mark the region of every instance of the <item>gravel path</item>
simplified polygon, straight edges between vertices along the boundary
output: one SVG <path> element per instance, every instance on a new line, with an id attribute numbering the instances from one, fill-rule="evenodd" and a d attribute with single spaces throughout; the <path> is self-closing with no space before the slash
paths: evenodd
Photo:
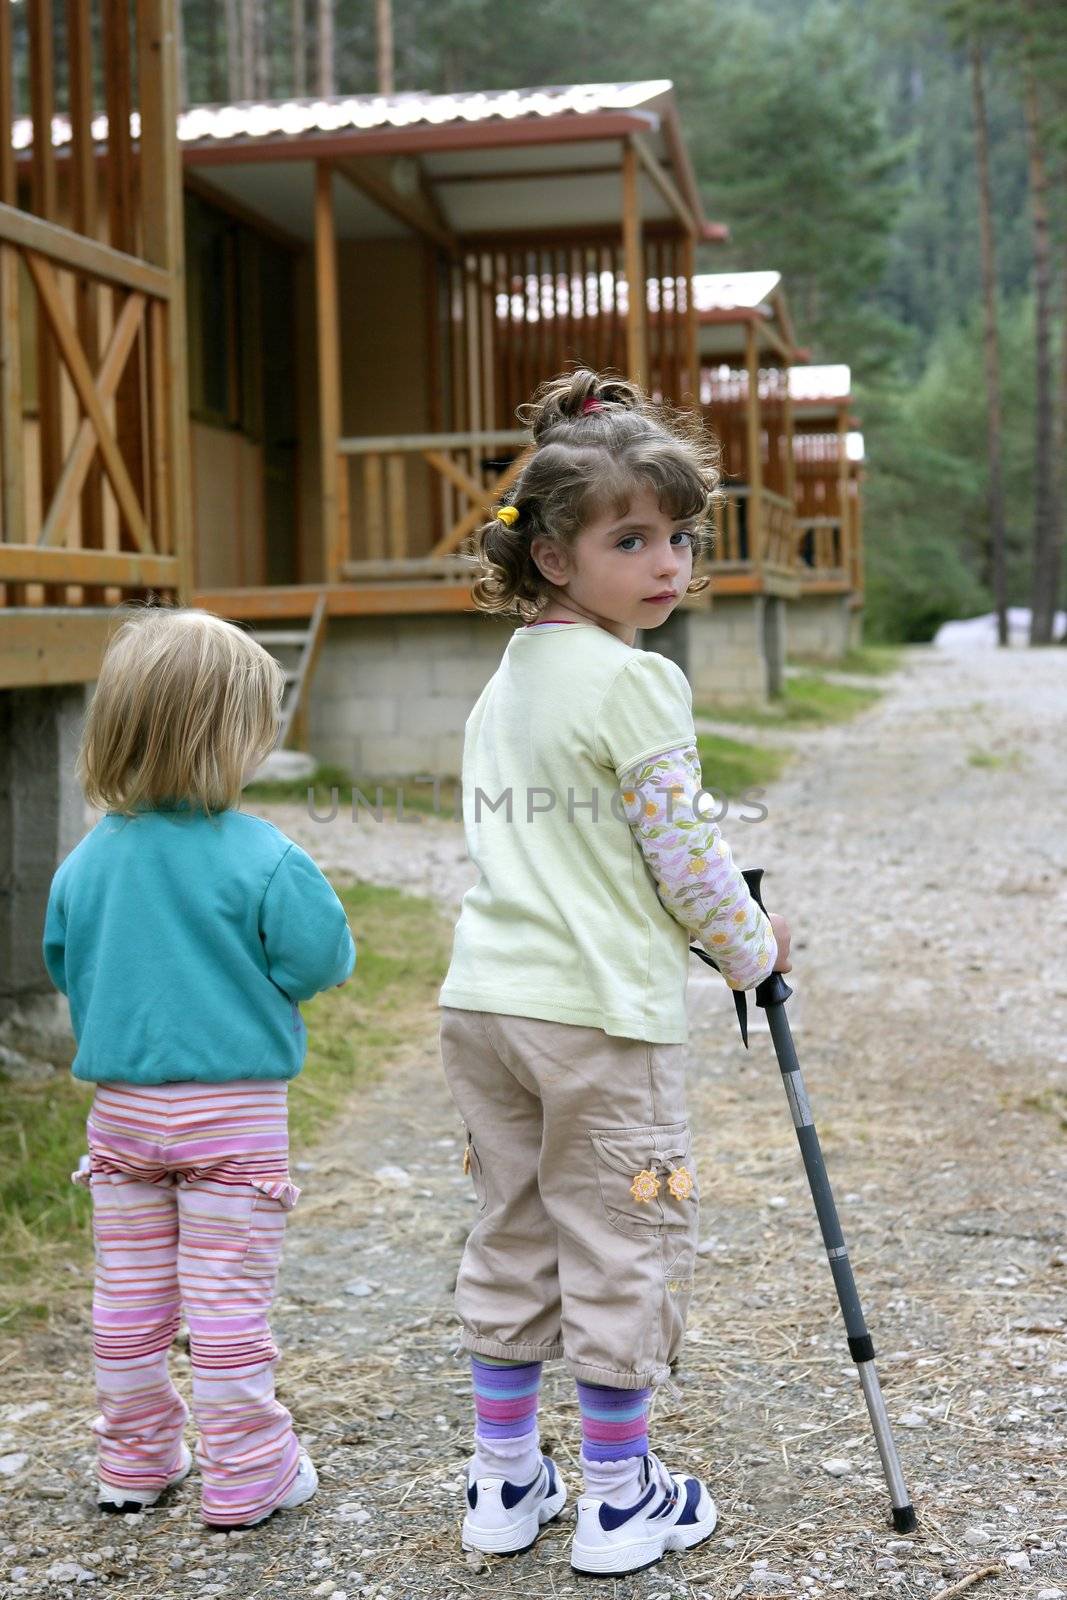
<path id="1" fill-rule="evenodd" d="M 882 702 L 855 724 L 793 735 L 800 756 L 767 794 L 767 820 L 722 824 L 741 864 L 766 866 L 766 899 L 794 928 L 791 1020 L 875 1344 L 883 1386 L 921 1527 L 915 1538 L 896 1539 L 858 1384 L 846 1347 L 769 1038 L 758 1016 L 745 1053 L 720 979 L 695 964 L 691 977 L 691 1111 L 704 1194 L 701 1256 L 683 1375 L 656 1399 L 654 1439 L 668 1460 L 706 1473 L 721 1508 L 721 1529 L 704 1549 L 609 1586 L 613 1598 L 952 1594 L 1067 1596 L 1067 1145 L 1067 978 L 1061 974 L 1066 919 L 1067 651 L 951 654 L 909 649 Z M 468 1450 L 469 1398 L 450 1311 L 451 1281 L 472 1205 L 457 1126 L 435 1059 L 435 1013 L 388 1078 L 364 1094 L 298 1177 L 305 1190 L 292 1222 L 275 1327 L 283 1349 L 279 1383 L 321 1468 L 322 1490 L 312 1505 L 249 1534 L 204 1536 L 189 1487 L 143 1517 L 103 1520 L 93 1509 L 87 1318 L 0 1349 L 0 1595 L 86 1591 L 154 1597 L 557 1597 L 595 1592 L 568 1569 L 569 1515 L 522 1558 L 490 1562 L 458 1553 L 459 1475 Z M 471 876 L 458 824 L 435 820 L 315 824 L 298 807 L 268 813 L 334 872 L 431 894 L 451 915 Z M 569 1384 L 559 1369 L 547 1370 L 542 1427 L 572 1488 L 579 1432 Z"/>

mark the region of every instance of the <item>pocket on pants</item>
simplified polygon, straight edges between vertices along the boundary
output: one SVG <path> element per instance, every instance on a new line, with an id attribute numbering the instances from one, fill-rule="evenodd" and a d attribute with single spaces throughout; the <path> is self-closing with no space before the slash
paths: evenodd
<path id="1" fill-rule="evenodd" d="M 595 1158 L 600 1197 L 608 1220 L 614 1228 L 634 1238 L 644 1238 L 663 1230 L 678 1231 L 680 1247 L 686 1237 L 694 1233 L 699 1191 L 691 1154 L 691 1136 L 687 1121 L 665 1124 L 588 1130 Z M 686 1276 L 692 1276 L 691 1262 Z M 684 1247 L 676 1255 L 685 1256 Z"/>

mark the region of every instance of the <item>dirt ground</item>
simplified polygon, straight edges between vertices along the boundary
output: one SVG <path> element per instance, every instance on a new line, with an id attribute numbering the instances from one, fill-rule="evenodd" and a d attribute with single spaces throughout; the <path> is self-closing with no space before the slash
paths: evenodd
<path id="1" fill-rule="evenodd" d="M 722 980 L 695 962 L 690 980 L 691 1112 L 703 1191 L 701 1256 L 684 1363 L 675 1391 L 656 1394 L 653 1443 L 669 1464 L 705 1474 L 720 1507 L 720 1529 L 705 1547 L 632 1578 L 598 1584 L 614 1600 L 788 1596 L 1067 1595 L 1067 968 L 1067 736 L 1067 650 L 946 653 L 909 649 L 881 704 L 851 725 L 786 735 L 800 752 L 754 824 L 733 809 L 721 825 L 741 865 L 766 867 L 765 900 L 793 926 L 790 1019 L 875 1345 L 883 1388 L 920 1526 L 917 1536 L 896 1538 L 859 1384 L 848 1353 L 777 1067 L 761 1015 L 744 1051 Z M 292 1220 L 278 1306 L 279 1386 L 322 1473 L 317 1499 L 253 1532 L 205 1536 L 196 1517 L 196 1477 L 144 1516 L 108 1520 L 94 1511 L 88 1314 L 0 1349 L 0 1595 L 96 1593 L 151 1597 L 325 1596 L 333 1600 L 581 1595 L 594 1587 L 569 1570 L 570 1508 L 529 1553 L 509 1561 L 460 1555 L 461 1470 L 469 1449 L 470 1400 L 449 1299 L 472 1203 L 455 1116 L 436 1061 L 436 1014 L 428 1014 L 392 1073 L 362 1096 L 297 1176 L 304 1192 Z M 451 914 L 471 877 L 459 825 L 439 820 L 316 824 L 294 807 L 269 812 L 332 871 L 432 893 Z M 578 1422 L 569 1382 L 560 1367 L 547 1368 L 541 1424 L 570 1489 L 577 1488 Z"/>

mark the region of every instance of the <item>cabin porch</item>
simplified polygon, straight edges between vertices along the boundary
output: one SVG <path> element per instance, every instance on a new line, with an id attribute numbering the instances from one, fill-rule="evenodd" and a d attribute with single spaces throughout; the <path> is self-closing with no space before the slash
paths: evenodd
<path id="1" fill-rule="evenodd" d="M 833 662 L 862 642 L 863 586 L 862 506 L 864 441 L 854 422 L 850 368 L 842 364 L 793 368 L 791 375 L 794 417 L 794 447 L 799 569 L 802 583 L 802 605 L 798 605 L 791 635 L 792 649 L 811 658 Z"/>

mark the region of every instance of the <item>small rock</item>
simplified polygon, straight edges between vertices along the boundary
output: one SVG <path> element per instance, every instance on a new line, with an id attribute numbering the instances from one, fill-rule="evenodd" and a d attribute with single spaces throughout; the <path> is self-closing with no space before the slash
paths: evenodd
<path id="1" fill-rule="evenodd" d="M 333 1578 L 329 1578 L 321 1582 L 311 1591 L 314 1596 L 325 1596 L 332 1595 L 335 1587 Z"/>
<path id="2" fill-rule="evenodd" d="M 844 1458 L 826 1458 L 820 1464 L 823 1470 L 833 1477 L 840 1477 L 846 1475 L 853 1470 L 851 1462 Z"/>
<path id="3" fill-rule="evenodd" d="M 982 1528 L 974 1527 L 964 1531 L 962 1538 L 964 1542 L 976 1546 L 990 1543 L 992 1536 Z"/>
<path id="4" fill-rule="evenodd" d="M 788 1203 L 787 1198 L 780 1196 L 773 1196 L 768 1199 L 767 1203 L 768 1207 L 775 1209 L 783 1209 L 787 1207 Z"/>
<path id="5" fill-rule="evenodd" d="M 29 1459 L 28 1454 L 24 1452 L 16 1452 L 0 1456 L 0 1475 L 13 1476 L 20 1472 L 26 1465 Z"/>
<path id="6" fill-rule="evenodd" d="M 12 1407 L 7 1410 L 4 1417 L 5 1423 L 10 1424 L 15 1424 L 48 1412 L 51 1408 L 49 1402 L 42 1400 Z"/>
<path id="7" fill-rule="evenodd" d="M 917 1428 L 927 1426 L 927 1419 L 915 1411 L 910 1411 L 903 1414 L 899 1419 L 899 1425 L 910 1428 Z"/>
<path id="8" fill-rule="evenodd" d="M 1052 1587 L 1039 1590 L 1037 1596 L 1037 1600 L 1064 1600 L 1064 1592 L 1061 1588 Z"/>
<path id="9" fill-rule="evenodd" d="M 407 1170 L 397 1165 L 385 1164 L 375 1170 L 373 1175 L 378 1182 L 395 1186 L 406 1187 L 410 1185 L 412 1181 L 411 1177 Z"/>
<path id="10" fill-rule="evenodd" d="M 366 1279 L 358 1279 L 346 1285 L 344 1291 L 348 1295 L 355 1297 L 368 1297 L 374 1293 L 377 1285 Z"/>
<path id="11" fill-rule="evenodd" d="M 81 1583 L 95 1580 L 96 1574 L 82 1567 L 78 1562 L 70 1561 L 55 1561 L 47 1570 L 45 1574 L 46 1580 L 56 1583 Z"/>
<path id="12" fill-rule="evenodd" d="M 1005 1565 L 1015 1570 L 1026 1572 L 1031 1571 L 1031 1563 L 1028 1555 L 1022 1551 L 1008 1552 L 1004 1557 Z"/>

